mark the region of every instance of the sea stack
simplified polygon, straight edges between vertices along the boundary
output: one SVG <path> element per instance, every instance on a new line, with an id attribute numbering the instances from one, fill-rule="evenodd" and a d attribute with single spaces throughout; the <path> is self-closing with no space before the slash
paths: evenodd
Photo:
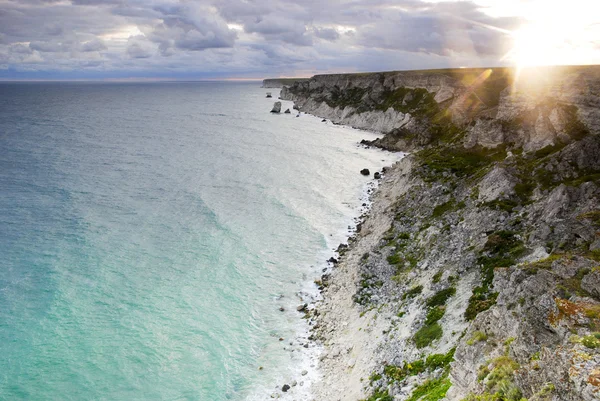
<path id="1" fill-rule="evenodd" d="M 277 101 L 279 102 L 275 102 L 272 111 L 271 109 L 271 113 L 280 113 L 281 109 L 281 102 Z"/>

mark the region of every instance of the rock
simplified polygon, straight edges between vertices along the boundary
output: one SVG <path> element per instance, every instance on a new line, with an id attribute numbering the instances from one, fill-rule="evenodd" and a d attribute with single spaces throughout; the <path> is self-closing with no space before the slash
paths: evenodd
<path id="1" fill-rule="evenodd" d="M 284 113 L 287 114 L 291 114 L 291 112 L 289 108 L 287 109 L 286 109 Z"/>
<path id="2" fill-rule="evenodd" d="M 305 311 L 307 309 L 308 305 L 308 304 L 305 303 L 305 304 L 300 305 L 295 309 L 299 312 Z"/>
<path id="3" fill-rule="evenodd" d="M 327 122 L 327 120 L 326 119 L 322 119 L 321 123 L 322 122 Z"/>
<path id="4" fill-rule="evenodd" d="M 364 170 L 363 168 L 360 172 L 361 174 L 365 176 L 369 176 L 370 174 L 370 170 L 366 168 Z"/>
<path id="5" fill-rule="evenodd" d="M 296 117 L 300 117 L 300 114 L 297 114 Z"/>
<path id="6" fill-rule="evenodd" d="M 299 110 L 299 108 L 295 103 L 293 106 L 294 111 L 295 110 Z"/>
<path id="7" fill-rule="evenodd" d="M 284 384 L 282 387 L 282 391 L 285 392 L 286 392 L 291 388 L 288 384 Z"/>
<path id="8" fill-rule="evenodd" d="M 600 271 L 596 268 L 591 272 L 583 277 L 581 284 L 582 289 L 583 289 L 598 299 L 600 299 Z"/>
<path id="9" fill-rule="evenodd" d="M 303 370 L 301 373 L 302 376 L 305 376 L 309 373 L 308 372 L 307 370 Z"/>
<path id="10" fill-rule="evenodd" d="M 381 178 L 381 174 L 379 172 L 375 172 L 374 175 L 374 179 L 379 179 Z"/>
<path id="11" fill-rule="evenodd" d="M 295 379 L 291 384 L 292 388 L 293 387 L 297 386 L 298 383 Z"/>
<path id="12" fill-rule="evenodd" d="M 329 263 L 336 264 L 338 263 L 338 260 L 336 258 L 332 257 L 331 256 L 328 260 Z"/>
<path id="13" fill-rule="evenodd" d="M 277 101 L 279 102 L 275 102 L 272 111 L 271 109 L 271 113 L 280 113 L 281 109 L 281 102 Z"/>
<path id="14" fill-rule="evenodd" d="M 279 310 L 280 312 L 284 312 L 285 310 L 285 308 L 284 307 L 280 307 Z"/>
<path id="15" fill-rule="evenodd" d="M 271 92 L 267 92 L 266 94 L 266 98 L 272 98 L 272 96 Z"/>

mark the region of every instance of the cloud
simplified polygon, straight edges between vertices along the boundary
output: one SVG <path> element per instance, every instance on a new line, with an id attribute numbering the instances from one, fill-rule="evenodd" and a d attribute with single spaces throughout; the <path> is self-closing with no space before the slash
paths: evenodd
<path id="1" fill-rule="evenodd" d="M 42 71 L 62 71 L 75 74 L 87 68 L 111 74 L 127 74 L 148 76 L 166 74 L 191 76 L 212 73 L 251 75 L 293 74 L 297 71 L 312 72 L 396 69 L 458 65 L 497 64 L 512 39 L 501 31 L 514 29 L 521 21 L 516 17 L 493 18 L 471 1 L 450 0 L 441 2 L 431 2 L 423 0 L 272 0 L 0 0 L 0 53 L 4 64 Z"/>
<path id="2" fill-rule="evenodd" d="M 334 41 L 338 39 L 341 35 L 335 29 L 331 28 L 322 28 L 314 27 L 313 30 L 316 37 L 326 40 L 330 41 Z"/>
<path id="3" fill-rule="evenodd" d="M 138 59 L 151 58 L 153 53 L 149 47 L 139 42 L 135 41 L 130 43 L 127 49 L 127 53 L 131 58 Z"/>
<path id="4" fill-rule="evenodd" d="M 107 46 L 105 44 L 101 39 L 96 38 L 82 44 L 81 49 L 82 52 L 93 52 L 98 51 L 107 50 Z"/>
<path id="5" fill-rule="evenodd" d="M 40 52 L 48 52 L 48 53 L 69 51 L 70 45 L 66 43 L 49 41 L 36 41 L 29 44 L 30 49 L 39 51 Z"/>

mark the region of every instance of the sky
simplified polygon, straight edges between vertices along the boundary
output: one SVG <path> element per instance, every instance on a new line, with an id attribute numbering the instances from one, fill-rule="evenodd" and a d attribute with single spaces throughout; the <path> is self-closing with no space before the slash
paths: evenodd
<path id="1" fill-rule="evenodd" d="M 592 0 L 445 0 L 151 0 L 0 0 L 0 80 L 90 79 L 95 80 L 164 79 L 200 79 L 298 77 L 324 73 L 464 67 L 520 66 L 543 64 L 600 64 L 600 1 Z"/>

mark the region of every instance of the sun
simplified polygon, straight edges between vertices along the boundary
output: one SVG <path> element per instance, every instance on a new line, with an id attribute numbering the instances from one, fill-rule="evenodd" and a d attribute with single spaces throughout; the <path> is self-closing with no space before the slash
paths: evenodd
<path id="1" fill-rule="evenodd" d="M 530 3 L 532 7 L 527 16 L 527 22 L 518 29 L 510 33 L 513 39 L 514 46 L 504 58 L 509 61 L 519 69 L 535 66 L 591 64 L 600 62 L 600 7 L 594 2 L 586 3 L 587 7 L 577 7 L 574 3 L 567 6 L 561 2 L 547 2 L 541 3 L 534 1 Z M 571 0 L 576 4 L 579 0 Z"/>

